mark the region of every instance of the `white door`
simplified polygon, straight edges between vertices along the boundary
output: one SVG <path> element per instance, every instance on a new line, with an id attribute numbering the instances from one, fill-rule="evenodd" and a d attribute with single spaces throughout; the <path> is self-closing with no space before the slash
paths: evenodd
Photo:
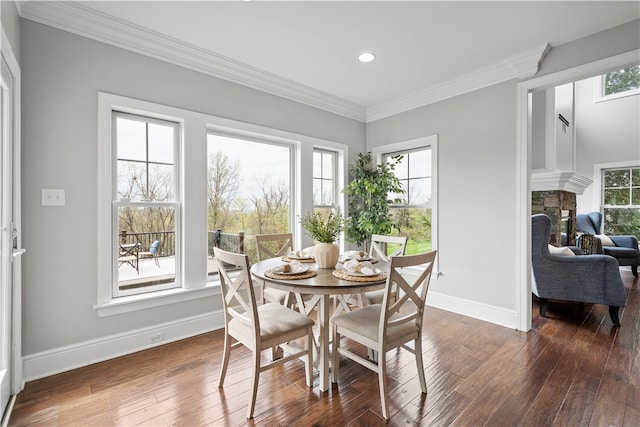
<path id="1" fill-rule="evenodd" d="M 10 398 L 22 385 L 22 373 L 20 357 L 15 357 L 20 351 L 20 321 L 16 316 L 20 314 L 19 304 L 20 298 L 20 256 L 24 251 L 19 248 L 19 191 L 15 191 L 19 178 L 13 176 L 19 172 L 18 153 L 15 143 L 17 122 L 15 115 L 17 110 L 16 93 L 16 80 L 2 54 L 0 58 L 1 73 L 0 86 L 0 136 L 1 140 L 0 159 L 0 415 L 4 414 Z"/>

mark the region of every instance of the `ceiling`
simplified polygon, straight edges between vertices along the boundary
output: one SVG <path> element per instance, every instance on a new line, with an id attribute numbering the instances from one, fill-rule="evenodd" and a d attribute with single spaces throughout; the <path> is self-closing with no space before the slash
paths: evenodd
<path id="1" fill-rule="evenodd" d="M 624 23 L 640 18 L 640 1 L 584 1 L 552 2 L 418 1 L 237 1 L 136 1 L 22 2 L 20 16 L 176 63 L 364 121 L 369 121 L 436 100 L 451 88 L 465 89 L 463 82 L 477 86 L 497 80 L 522 77 L 523 61 L 533 62 L 535 70 L 545 50 Z M 373 51 L 378 58 L 369 64 L 358 63 L 357 57 L 362 51 Z"/>

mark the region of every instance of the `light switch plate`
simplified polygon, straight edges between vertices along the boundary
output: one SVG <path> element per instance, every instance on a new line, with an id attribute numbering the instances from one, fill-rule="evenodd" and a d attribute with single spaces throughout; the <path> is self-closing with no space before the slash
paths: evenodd
<path id="1" fill-rule="evenodd" d="M 61 189 L 42 189 L 42 206 L 65 206 L 65 190 Z"/>

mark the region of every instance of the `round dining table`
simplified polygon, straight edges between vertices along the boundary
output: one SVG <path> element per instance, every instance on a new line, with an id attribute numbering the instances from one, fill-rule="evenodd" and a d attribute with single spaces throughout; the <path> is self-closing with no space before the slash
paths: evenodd
<path id="1" fill-rule="evenodd" d="M 319 330 L 318 341 L 318 357 L 319 383 L 321 391 L 327 391 L 330 383 L 329 373 L 330 341 L 329 326 L 330 316 L 330 296 L 336 296 L 337 303 L 333 315 L 337 314 L 343 311 L 351 311 L 347 302 L 348 295 L 357 294 L 361 292 L 376 290 L 384 288 L 389 264 L 385 262 L 376 263 L 375 267 L 382 272 L 370 278 L 356 276 L 352 277 L 339 273 L 342 267 L 340 263 L 334 268 L 318 268 L 315 263 L 306 263 L 301 265 L 308 267 L 306 274 L 285 276 L 281 274 L 273 274 L 273 269 L 281 266 L 286 263 L 279 257 L 256 262 L 251 268 L 251 274 L 264 281 L 265 285 L 277 289 L 293 293 L 295 295 L 299 311 L 308 316 L 317 305 L 317 325 Z M 302 295 L 309 295 L 303 299 Z M 335 275 L 334 270 L 339 270 Z"/>

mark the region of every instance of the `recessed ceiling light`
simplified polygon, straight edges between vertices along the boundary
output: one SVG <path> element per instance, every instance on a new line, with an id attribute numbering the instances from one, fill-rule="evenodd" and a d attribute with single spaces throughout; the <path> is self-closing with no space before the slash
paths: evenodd
<path id="1" fill-rule="evenodd" d="M 367 63 L 373 61 L 375 58 L 376 57 L 374 53 L 369 52 L 365 52 L 361 54 L 360 55 L 358 58 L 360 62 Z"/>

